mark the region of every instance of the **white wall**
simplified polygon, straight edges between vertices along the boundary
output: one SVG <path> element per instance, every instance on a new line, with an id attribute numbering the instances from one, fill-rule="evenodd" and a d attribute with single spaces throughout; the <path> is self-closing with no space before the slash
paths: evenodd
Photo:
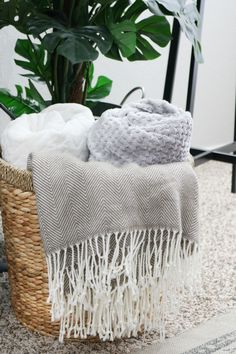
<path id="1" fill-rule="evenodd" d="M 206 0 L 204 17 L 203 22 L 202 43 L 204 58 L 204 64 L 199 66 L 194 116 L 194 125 L 192 145 L 196 147 L 206 147 L 211 148 L 232 142 L 233 138 L 234 116 L 235 105 L 236 79 L 236 0 L 229 0 L 224 2 L 217 0 Z M 181 51 L 182 58 L 178 72 L 175 90 L 175 102 L 181 105 L 183 101 L 180 94 L 184 92 L 181 77 L 184 71 L 185 61 L 185 54 L 188 58 L 188 46 L 182 44 Z"/>
<path id="2" fill-rule="evenodd" d="M 209 148 L 230 142 L 233 138 L 233 129 L 235 98 L 236 60 L 236 48 L 235 44 L 236 34 L 236 0 L 230 0 L 224 2 L 217 0 L 206 0 L 203 25 L 202 40 L 203 53 L 205 62 L 199 68 L 194 116 L 193 146 Z M 144 86 L 147 97 L 162 98 L 168 54 L 168 48 L 164 48 L 162 57 L 154 61 L 130 63 L 126 62 L 121 63 L 101 57 L 96 63 L 95 74 L 104 74 L 114 80 L 113 90 L 108 100 L 115 103 L 119 103 L 126 93 L 135 86 Z M 0 31 L 0 41 L 2 49 L 0 59 L 0 87 L 14 89 L 14 84 L 24 80 L 18 74 L 18 70 L 14 63 L 14 46 L 17 35 L 13 28 L 6 28 Z M 182 38 L 181 42 L 173 101 L 175 104 L 185 107 L 190 47 L 186 40 Z M 131 99 L 140 98 L 140 93 L 136 92 Z"/>
<path id="3" fill-rule="evenodd" d="M 14 82 L 15 84 L 18 79 L 17 74 L 17 68 L 13 61 L 14 55 L 14 47 L 16 39 L 16 31 L 12 27 L 8 27 L 0 30 L 0 41 L 2 50 L 0 56 L 0 87 L 13 90 L 14 86 Z M 8 120 L 8 116 L 6 115 L 0 109 L 0 133 L 4 127 Z"/>

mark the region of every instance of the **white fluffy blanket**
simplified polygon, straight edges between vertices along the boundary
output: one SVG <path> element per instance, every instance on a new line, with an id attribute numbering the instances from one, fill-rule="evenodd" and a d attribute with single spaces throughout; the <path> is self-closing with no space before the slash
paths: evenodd
<path id="1" fill-rule="evenodd" d="M 49 152 L 67 152 L 84 161 L 88 160 L 87 136 L 89 128 L 94 124 L 94 119 L 92 113 L 89 108 L 83 106 L 78 104 L 56 104 L 44 109 L 41 113 L 35 114 L 25 114 L 8 124 L 1 137 L 1 141 L 2 155 L 5 160 L 19 168 L 26 169 L 27 165 L 27 159 L 29 154 L 47 150 Z"/>
<path id="2" fill-rule="evenodd" d="M 190 113 L 174 106 L 166 101 L 150 99 L 145 99 L 135 103 L 129 104 L 120 109 L 114 109 L 104 112 L 102 116 L 93 126 L 90 130 L 88 138 L 88 146 L 91 153 L 90 159 L 100 161 L 108 161 L 116 165 L 134 162 L 142 166 L 175 162 L 186 161 L 189 152 L 192 127 L 192 119 Z"/>

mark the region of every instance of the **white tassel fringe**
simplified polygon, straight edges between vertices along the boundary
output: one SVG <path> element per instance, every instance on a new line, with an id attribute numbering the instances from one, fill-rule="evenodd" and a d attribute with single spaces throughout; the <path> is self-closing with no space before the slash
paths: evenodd
<path id="1" fill-rule="evenodd" d="M 165 319 L 167 314 L 178 310 L 179 300 L 186 289 L 191 290 L 199 285 L 200 275 L 200 263 L 198 246 L 193 242 L 182 239 L 182 233 L 173 231 L 163 230 L 137 230 L 129 232 L 116 233 L 112 259 L 109 256 L 111 248 L 110 241 L 114 234 L 99 235 L 92 240 L 86 240 L 79 244 L 47 256 L 49 287 L 49 301 L 51 305 L 52 321 L 61 320 L 59 341 L 63 342 L 64 336 L 85 338 L 98 335 L 101 340 L 113 340 L 117 338 L 135 336 L 141 331 L 159 330 L 162 338 L 165 336 Z M 68 267 L 68 256 L 70 252 L 70 263 Z M 65 291 L 66 285 L 69 291 Z"/>

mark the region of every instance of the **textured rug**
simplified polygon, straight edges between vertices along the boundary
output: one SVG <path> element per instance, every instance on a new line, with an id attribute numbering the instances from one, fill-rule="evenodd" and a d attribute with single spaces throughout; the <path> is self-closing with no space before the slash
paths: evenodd
<path id="1" fill-rule="evenodd" d="M 212 353 L 217 354 L 229 353 L 231 354 L 236 353 L 236 310 L 233 310 L 229 313 L 218 316 L 191 330 L 185 332 L 181 335 L 169 339 L 162 343 L 157 343 L 144 350 L 138 351 L 133 354 L 168 354 L 208 354 Z"/>
<path id="2" fill-rule="evenodd" d="M 176 318 L 168 318 L 166 337 L 173 337 L 200 324 L 218 315 L 228 312 L 236 307 L 236 262 L 235 258 L 236 252 L 236 195 L 230 193 L 231 174 L 231 166 L 226 164 L 212 161 L 196 168 L 200 183 L 201 203 L 201 231 L 203 254 L 203 265 L 202 270 L 203 290 L 199 295 L 194 297 L 190 295 L 183 299 L 180 315 Z M 60 354 L 85 354 L 89 353 L 108 354 L 134 353 L 139 350 L 143 351 L 151 344 L 159 341 L 159 335 L 156 331 L 140 337 L 123 340 L 118 340 L 112 343 L 96 343 L 68 342 L 60 345 L 57 340 L 49 338 L 30 332 L 18 323 L 10 308 L 7 277 L 0 276 L 0 354 L 49 354 L 53 353 Z M 190 353 L 214 353 L 210 350 L 203 352 L 199 351 Z M 0 253 L 3 253 L 1 245 Z M 225 350 L 217 353 L 224 353 Z"/>

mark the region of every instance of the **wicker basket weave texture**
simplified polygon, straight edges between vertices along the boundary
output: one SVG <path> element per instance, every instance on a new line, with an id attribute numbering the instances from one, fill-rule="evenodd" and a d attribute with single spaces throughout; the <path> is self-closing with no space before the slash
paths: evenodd
<path id="1" fill-rule="evenodd" d="M 17 169 L 2 159 L 0 154 L 0 204 L 2 212 L 3 230 L 4 234 L 6 255 L 8 264 L 8 271 L 11 294 L 11 303 L 17 319 L 26 327 L 41 334 L 58 338 L 59 334 L 60 322 L 51 322 L 50 304 L 47 303 L 48 295 L 48 278 L 46 260 L 41 237 L 38 218 L 35 193 L 33 187 L 32 175 L 30 171 Z M 100 341 L 97 336 L 89 336 L 86 341 L 96 342 Z M 85 339 L 77 339 L 85 341 Z M 76 340 L 72 337 L 71 340 Z"/>
<path id="2" fill-rule="evenodd" d="M 33 190 L 31 173 L 27 171 L 22 171 L 13 167 L 0 158 L 0 174 L 1 178 L 0 183 L 3 227 L 10 285 L 11 291 L 11 303 L 18 320 L 27 327 L 31 329 L 46 335 L 58 336 L 59 332 L 59 322 L 51 323 L 50 305 L 46 303 L 48 295 L 48 282 L 46 261 L 40 234 L 35 195 Z"/>

